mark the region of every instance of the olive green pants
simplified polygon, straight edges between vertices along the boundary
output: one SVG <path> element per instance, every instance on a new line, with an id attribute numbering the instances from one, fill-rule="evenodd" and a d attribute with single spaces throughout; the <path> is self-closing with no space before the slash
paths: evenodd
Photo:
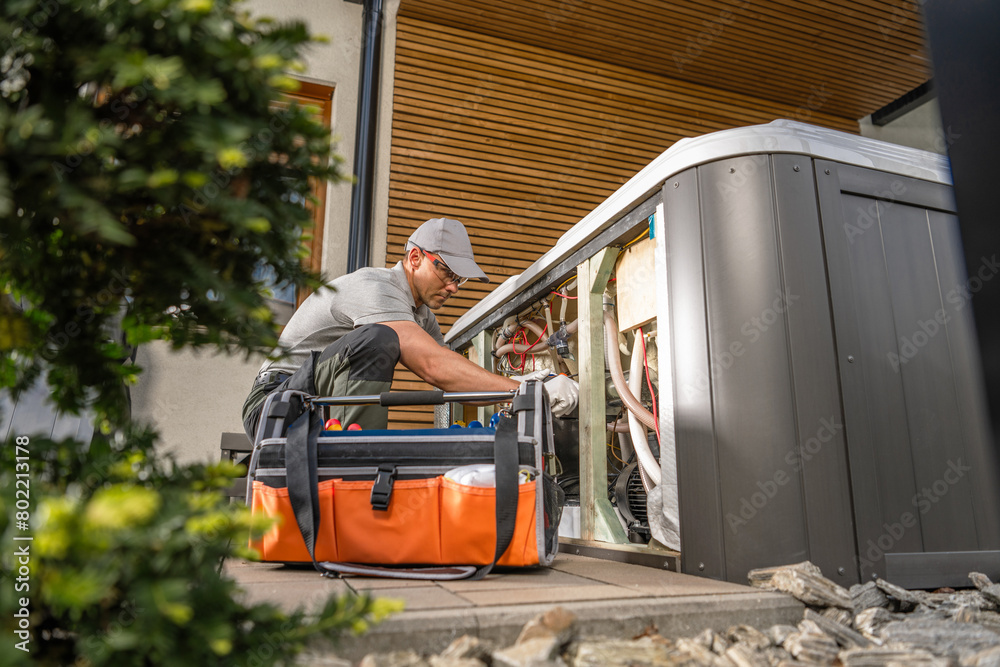
<path id="1" fill-rule="evenodd" d="M 313 352 L 312 363 L 306 363 L 292 375 L 253 387 L 244 404 L 243 411 L 244 428 L 249 438 L 254 439 L 264 401 L 270 393 L 287 389 L 302 391 L 311 395 L 329 397 L 377 395 L 390 389 L 394 370 L 399 358 L 399 340 L 394 330 L 382 324 L 373 324 L 358 328 L 330 345 L 323 352 Z M 363 430 L 386 429 L 388 419 L 388 408 L 376 405 L 328 406 L 327 418 L 336 418 L 346 430 L 350 424 L 358 424 Z"/>

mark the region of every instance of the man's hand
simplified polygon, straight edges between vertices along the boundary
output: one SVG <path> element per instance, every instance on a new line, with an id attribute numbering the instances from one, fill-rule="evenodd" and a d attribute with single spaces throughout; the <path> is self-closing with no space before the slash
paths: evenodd
<path id="1" fill-rule="evenodd" d="M 532 380 L 545 380 L 552 372 L 548 369 L 542 369 L 540 370 L 536 370 L 520 376 L 511 376 L 510 379 L 520 383 Z"/>
<path id="2" fill-rule="evenodd" d="M 557 417 L 561 417 L 570 413 L 577 407 L 579 399 L 579 384 L 565 375 L 558 375 L 545 382 L 545 388 L 549 397 L 552 414 Z"/>
<path id="3" fill-rule="evenodd" d="M 549 377 L 551 373 L 548 369 L 542 369 L 520 376 L 512 376 L 511 379 L 521 383 L 532 380 L 544 380 L 550 403 L 552 414 L 557 417 L 561 417 L 572 412 L 576 408 L 579 398 L 579 386 L 577 382 L 564 375 L 553 375 Z"/>

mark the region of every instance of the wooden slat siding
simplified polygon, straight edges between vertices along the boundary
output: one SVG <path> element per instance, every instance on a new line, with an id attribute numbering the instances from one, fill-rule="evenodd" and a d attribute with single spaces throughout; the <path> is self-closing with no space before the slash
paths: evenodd
<path id="1" fill-rule="evenodd" d="M 839 0 L 821 3 L 803 3 L 792 0 L 773 0 L 761 3 L 736 0 L 721 3 L 708 1 L 624 0 L 612 3 L 589 0 L 508 0 L 502 3 L 485 3 L 478 0 L 402 0 L 400 16 L 442 24 L 494 37 L 503 38 L 666 76 L 712 85 L 799 106 L 818 88 L 828 94 L 823 109 L 847 118 L 860 118 L 921 84 L 931 75 L 918 3 L 869 0 Z M 724 11 L 733 12 L 724 22 Z"/>
<path id="2" fill-rule="evenodd" d="M 397 25 L 388 216 L 387 265 L 395 264 L 410 233 L 428 217 L 447 216 L 463 220 L 470 233 L 478 262 L 492 279 L 491 284 L 469 283 L 436 314 L 443 330 L 508 277 L 520 272 L 551 247 L 563 233 L 664 150 L 680 139 L 717 130 L 767 122 L 780 117 L 795 117 L 797 106 L 688 82 L 415 19 L 402 13 Z M 431 426 L 433 408 L 407 407 L 390 410 L 391 428 Z M 816 111 L 808 121 L 856 133 L 857 121 Z M 393 388 L 397 391 L 427 388 L 414 374 L 399 366 Z"/>

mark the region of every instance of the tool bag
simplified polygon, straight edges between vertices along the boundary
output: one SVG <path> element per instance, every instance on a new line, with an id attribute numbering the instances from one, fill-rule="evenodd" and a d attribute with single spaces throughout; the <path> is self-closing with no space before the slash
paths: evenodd
<path id="1" fill-rule="evenodd" d="M 318 571 L 427 579 L 482 578 L 494 566 L 537 566 L 550 564 L 558 548 L 558 528 L 564 496 L 544 467 L 552 452 L 551 415 L 542 382 L 525 382 L 513 396 L 512 415 L 502 417 L 495 428 L 481 428 L 357 431 L 321 431 L 323 404 L 378 402 L 384 405 L 439 404 L 459 400 L 511 399 L 511 392 L 492 394 L 429 392 L 388 392 L 372 397 L 315 398 L 291 389 L 271 394 L 264 404 L 248 471 L 248 502 L 254 514 L 277 519 L 276 525 L 249 545 L 267 562 L 312 562 Z M 446 472 L 468 464 L 494 464 L 496 488 L 462 484 L 444 476 Z"/>

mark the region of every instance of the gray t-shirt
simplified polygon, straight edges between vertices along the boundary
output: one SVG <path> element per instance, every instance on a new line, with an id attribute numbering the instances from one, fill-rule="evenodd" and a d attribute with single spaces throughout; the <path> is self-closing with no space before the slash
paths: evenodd
<path id="1" fill-rule="evenodd" d="M 293 372 L 304 362 L 310 352 L 322 350 L 356 328 L 369 324 L 397 321 L 414 321 L 442 346 L 444 342 L 436 317 L 426 305 L 416 306 L 401 262 L 390 268 L 363 268 L 335 279 L 328 284 L 334 289 L 322 289 L 310 295 L 295 312 L 279 336 L 279 344 L 289 351 L 289 356 L 279 361 L 263 363 L 261 370 L 279 370 Z"/>

